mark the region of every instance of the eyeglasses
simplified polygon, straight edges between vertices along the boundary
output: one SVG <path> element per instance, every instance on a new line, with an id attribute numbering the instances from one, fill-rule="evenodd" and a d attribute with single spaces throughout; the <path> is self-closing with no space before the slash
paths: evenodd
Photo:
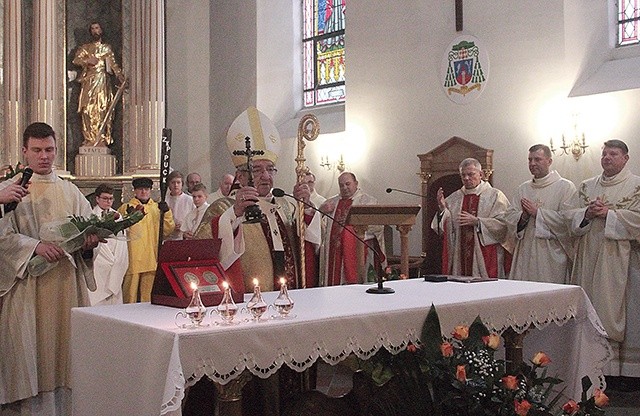
<path id="1" fill-rule="evenodd" d="M 273 176 L 272 177 L 276 175 L 278 171 L 275 167 L 270 167 L 268 168 L 253 168 L 251 172 L 254 177 L 260 176 L 265 172 L 269 174 L 269 176 Z M 240 169 L 240 172 L 244 173 L 248 173 L 250 171 L 247 169 Z"/>
<path id="2" fill-rule="evenodd" d="M 104 197 L 100 196 L 97 198 L 107 201 L 114 201 L 114 197 L 113 196 L 109 197 Z"/>

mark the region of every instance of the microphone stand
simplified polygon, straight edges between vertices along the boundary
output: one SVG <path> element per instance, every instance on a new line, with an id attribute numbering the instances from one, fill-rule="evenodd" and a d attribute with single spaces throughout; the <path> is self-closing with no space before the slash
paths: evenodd
<path id="1" fill-rule="evenodd" d="M 419 197 L 424 199 L 428 198 L 426 197 L 428 196 L 415 193 L 408 191 L 403 190 L 394 188 L 386 188 L 386 193 L 390 193 L 393 191 L 394 191 L 410 195 Z"/>
<path id="2" fill-rule="evenodd" d="M 272 188 L 272 195 L 275 197 L 287 196 L 301 203 L 319 213 L 329 218 L 336 223 L 341 226 L 343 230 L 347 231 L 366 247 L 372 251 L 380 262 L 380 254 L 363 239 L 354 232 L 343 223 L 337 220 L 331 215 L 321 211 L 316 206 L 285 192 L 279 188 Z M 365 292 L 375 294 L 388 294 L 395 293 L 395 290 L 391 288 L 383 286 L 383 282 L 382 275 L 378 274 L 377 279 L 377 286 L 368 288 Z"/>

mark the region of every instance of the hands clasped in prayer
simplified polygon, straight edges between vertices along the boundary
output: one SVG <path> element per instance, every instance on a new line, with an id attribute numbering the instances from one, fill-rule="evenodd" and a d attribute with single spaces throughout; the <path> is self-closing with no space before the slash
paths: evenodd
<path id="1" fill-rule="evenodd" d="M 479 218 L 472 214 L 465 211 L 461 211 L 458 217 L 458 223 L 462 226 L 477 226 L 479 222 Z M 442 214 L 447 208 L 446 200 L 444 196 L 444 192 L 442 188 L 439 188 L 437 192 L 437 199 L 439 210 Z"/>
<path id="2" fill-rule="evenodd" d="M 599 196 L 594 200 L 589 202 L 589 204 L 585 213 L 585 217 L 587 220 L 591 220 L 597 217 L 606 218 L 609 210 L 609 208 L 601 198 Z"/>

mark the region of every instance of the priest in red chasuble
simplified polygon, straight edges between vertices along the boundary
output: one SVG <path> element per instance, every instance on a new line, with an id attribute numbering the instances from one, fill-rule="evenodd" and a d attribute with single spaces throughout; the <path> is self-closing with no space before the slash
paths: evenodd
<path id="1" fill-rule="evenodd" d="M 228 131 L 227 142 L 236 169 L 236 177 L 241 186 L 237 191 L 232 205 L 221 215 L 212 220 L 212 237 L 221 239 L 220 259 L 223 267 L 242 274 L 245 284 L 245 292 L 253 291 L 253 279 L 257 278 L 263 291 L 279 289 L 279 278 L 285 277 L 290 288 L 298 288 L 300 271 L 300 241 L 297 232 L 297 205 L 284 197 L 274 197 L 271 192 L 277 172 L 276 166 L 281 140 L 275 127 L 269 118 L 254 107 L 243 112 L 232 124 Z M 305 235 L 305 287 L 317 286 L 317 276 L 315 252 L 320 242 L 321 215 L 308 207 L 305 211 L 306 230 Z M 257 223 L 245 223 L 245 210 L 251 205 L 259 205 L 262 214 Z M 311 194 L 307 184 L 297 184 L 292 192 L 294 196 L 308 203 Z M 260 153 L 253 156 L 251 171 L 247 165 L 247 156 L 233 151 L 246 152 L 245 137 L 250 137 L 251 151 Z M 253 185 L 248 184 L 251 175 L 253 180 Z"/>
<path id="2" fill-rule="evenodd" d="M 488 182 L 483 181 L 483 174 L 480 162 L 472 157 L 462 161 L 459 168 L 463 187 L 445 198 L 442 188 L 438 190 L 437 195 L 439 211 L 434 217 L 431 225 L 433 230 L 443 237 L 442 273 L 449 275 L 503 278 L 507 276 L 511 262 L 510 249 L 512 245 L 508 242 L 507 227 L 499 218 L 509 206 L 509 201 L 501 191 L 492 187 Z"/>
<path id="3" fill-rule="evenodd" d="M 354 231 L 352 226 L 344 226 L 351 205 L 374 205 L 378 203 L 375 198 L 363 192 L 358 186 L 358 182 L 355 175 L 350 172 L 343 172 L 338 179 L 340 194 L 326 200 L 321 207 L 321 211 L 328 213 L 335 221 L 327 217 L 323 230 L 323 240 L 321 248 L 320 263 L 321 272 L 320 279 L 320 285 L 327 286 L 344 284 L 363 283 L 364 276 L 357 276 L 357 245 L 362 243 L 353 235 Z M 370 226 L 365 234 L 365 240 L 369 247 L 364 251 L 366 263 L 373 264 L 376 270 L 387 264 L 383 251 L 384 243 L 383 226 Z M 353 232 L 345 231 L 347 227 Z"/>

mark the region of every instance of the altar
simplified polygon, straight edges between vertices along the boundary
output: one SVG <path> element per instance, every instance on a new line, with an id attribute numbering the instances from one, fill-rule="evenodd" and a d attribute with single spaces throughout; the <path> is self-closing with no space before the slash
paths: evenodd
<path id="1" fill-rule="evenodd" d="M 396 293 L 384 296 L 366 293 L 367 284 L 291 290 L 290 294 L 295 303 L 292 318 L 247 322 L 229 326 L 213 325 L 205 328 L 181 329 L 175 326 L 174 317 L 178 309 L 144 303 L 72 309 L 72 378 L 74 415 L 93 415 L 179 415 L 185 388 L 205 375 L 223 386 L 247 371 L 255 376 L 265 378 L 276 373 L 283 364 L 301 372 L 320 359 L 334 365 L 352 354 L 366 360 L 383 347 L 395 353 L 418 339 L 425 318 L 432 303 L 437 307 L 443 332 L 448 333 L 458 324 L 470 324 L 479 315 L 489 330 L 500 332 L 510 328 L 520 333 L 531 327 L 525 341 L 525 361 L 542 349 L 553 359 L 548 372 L 565 380 L 568 395 L 578 398 L 581 390 L 580 379 L 587 374 L 596 386 L 603 387 L 602 368 L 612 354 L 596 313 L 581 287 L 576 286 L 505 280 L 473 283 L 443 282 L 435 283 L 413 279 L 384 283 L 394 289 Z M 277 292 L 264 293 L 265 302 L 270 303 L 277 297 Z M 241 321 L 249 316 L 240 314 L 236 318 Z"/>

